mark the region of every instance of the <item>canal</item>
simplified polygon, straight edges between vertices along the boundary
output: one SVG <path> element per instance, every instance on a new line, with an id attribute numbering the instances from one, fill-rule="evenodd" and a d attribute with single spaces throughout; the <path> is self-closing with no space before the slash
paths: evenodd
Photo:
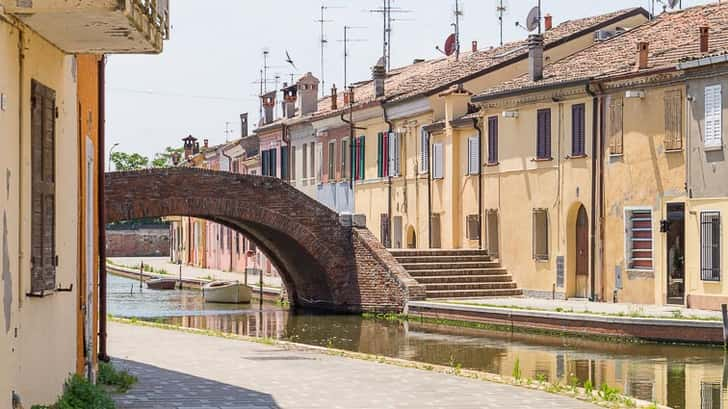
<path id="1" fill-rule="evenodd" d="M 280 306 L 265 304 L 262 312 L 256 304 L 239 306 L 204 303 L 200 292 L 192 290 L 170 291 L 139 290 L 139 281 L 108 275 L 108 311 L 112 316 L 149 320 L 200 329 L 206 329 L 250 336 L 276 338 L 295 342 L 443 365 L 452 365 L 510 376 L 515 366 L 519 367 L 524 377 L 568 384 L 578 382 L 580 386 L 588 379 L 595 385 L 606 383 L 633 397 L 677 408 L 717 409 L 726 407 L 725 356 L 722 348 L 676 345 L 620 343 L 575 338 L 489 331 L 415 322 L 391 321 L 339 315 L 295 314 Z"/>

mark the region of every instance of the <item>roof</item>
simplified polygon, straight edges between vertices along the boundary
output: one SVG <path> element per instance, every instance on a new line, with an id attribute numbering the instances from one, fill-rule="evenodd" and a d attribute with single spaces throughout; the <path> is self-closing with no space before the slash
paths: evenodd
<path id="1" fill-rule="evenodd" d="M 631 75 L 639 75 L 674 69 L 679 62 L 686 59 L 698 58 L 702 56 L 699 49 L 699 27 L 705 26 L 709 27 L 709 50 L 707 54 L 713 54 L 728 49 L 728 4 L 710 4 L 662 14 L 655 19 L 603 42 L 596 43 L 561 60 L 545 66 L 542 80 L 534 82 L 525 74 L 500 84 L 473 98 L 477 102 L 507 95 L 558 86 Z M 637 46 L 638 42 L 648 42 L 648 68 L 638 70 L 636 66 L 637 54 Z"/>

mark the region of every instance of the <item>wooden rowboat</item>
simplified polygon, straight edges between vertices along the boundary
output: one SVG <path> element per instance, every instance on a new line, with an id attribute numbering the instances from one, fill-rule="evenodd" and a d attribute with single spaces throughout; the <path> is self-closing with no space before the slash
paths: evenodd
<path id="1" fill-rule="evenodd" d="M 151 279 L 146 282 L 148 288 L 156 290 L 175 290 L 176 286 L 179 281 L 175 279 L 167 278 L 159 278 L 155 279 Z"/>
<path id="2" fill-rule="evenodd" d="M 203 286 L 202 290 L 205 302 L 216 303 L 231 303 L 235 304 L 250 303 L 252 296 L 252 291 L 250 287 L 237 281 L 213 281 Z"/>

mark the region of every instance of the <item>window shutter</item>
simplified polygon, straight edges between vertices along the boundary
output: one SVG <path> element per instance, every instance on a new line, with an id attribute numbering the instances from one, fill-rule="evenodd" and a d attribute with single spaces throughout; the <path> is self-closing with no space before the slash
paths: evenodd
<path id="1" fill-rule="evenodd" d="M 627 235 L 626 240 L 628 244 L 628 252 L 627 256 L 629 260 L 628 268 L 633 269 L 651 270 L 653 267 L 653 247 L 652 224 L 652 211 L 648 209 L 643 210 L 632 210 L 627 212 Z"/>
<path id="2" fill-rule="evenodd" d="M 433 164 L 432 179 L 440 179 L 444 178 L 443 159 L 443 145 L 438 143 L 432 145 L 433 153 Z"/>
<path id="3" fill-rule="evenodd" d="M 420 144 L 420 164 L 419 168 L 421 173 L 425 173 L 429 171 L 429 133 L 422 127 L 420 135 L 421 139 Z"/>
<path id="4" fill-rule="evenodd" d="M 493 209 L 488 211 L 486 220 L 487 222 L 486 228 L 487 230 L 487 237 L 488 241 L 487 246 L 488 250 L 488 254 L 494 257 L 498 257 L 498 239 L 499 235 L 498 228 L 498 215 L 497 210 Z"/>
<path id="5" fill-rule="evenodd" d="M 393 246 L 391 247 L 398 249 L 402 248 L 403 226 L 403 220 L 402 216 L 393 216 Z"/>
<path id="6" fill-rule="evenodd" d="M 470 137 L 468 140 L 468 174 L 474 175 L 479 173 L 479 141 L 477 137 Z"/>
<path id="7" fill-rule="evenodd" d="M 390 172 L 390 176 L 400 176 L 400 133 L 390 133 L 390 143 L 392 147 L 390 155 L 391 161 Z"/>
<path id="8" fill-rule="evenodd" d="M 383 133 L 379 132 L 378 135 L 378 151 L 377 158 L 378 172 L 377 177 L 384 177 L 384 156 L 383 152 L 384 146 L 384 140 Z"/>
<path id="9" fill-rule="evenodd" d="M 608 114 L 609 138 L 609 146 L 610 154 L 615 155 L 621 155 L 623 152 L 623 97 L 611 96 L 609 97 Z"/>
<path id="10" fill-rule="evenodd" d="M 360 136 L 359 149 L 359 179 L 361 180 L 365 180 L 366 173 L 365 170 L 365 136 Z"/>
<path id="11" fill-rule="evenodd" d="M 31 293 L 39 293 L 56 289 L 56 273 L 57 261 L 55 237 L 56 233 L 55 194 L 55 91 L 33 80 L 32 85 L 31 118 L 31 160 L 32 164 L 31 187 L 32 192 L 31 239 Z"/>
<path id="12" fill-rule="evenodd" d="M 320 142 L 316 144 L 316 179 L 317 183 L 321 183 L 323 178 L 323 144 Z"/>
<path id="13" fill-rule="evenodd" d="M 347 179 L 349 175 L 348 173 L 349 153 L 348 139 L 342 139 L 341 142 L 341 158 L 340 163 L 341 167 L 340 171 L 342 179 Z"/>
<path id="14" fill-rule="evenodd" d="M 537 111 L 537 159 L 551 159 L 551 126 L 550 109 L 541 109 Z"/>
<path id="15" fill-rule="evenodd" d="M 585 104 L 576 104 L 572 106 L 572 156 L 580 156 L 585 154 Z"/>
<path id="16" fill-rule="evenodd" d="M 387 133 L 383 133 L 383 157 L 382 161 L 383 171 L 383 176 L 386 177 L 390 175 L 390 170 L 391 166 L 390 162 L 392 157 L 391 152 L 390 133 L 386 132 Z"/>
<path id="17" fill-rule="evenodd" d="M 705 86 L 705 107 L 704 144 L 705 148 L 720 148 L 722 144 L 722 94 L 721 85 Z"/>
<path id="18" fill-rule="evenodd" d="M 666 91 L 664 98 L 665 133 L 664 145 L 666 150 L 677 150 L 682 149 L 682 90 Z"/>
<path id="19" fill-rule="evenodd" d="M 488 118 L 488 164 L 496 164 L 498 161 L 498 116 L 493 116 Z"/>
<path id="20" fill-rule="evenodd" d="M 290 171 L 291 180 L 295 181 L 296 179 L 296 147 L 291 145 L 290 150 L 290 166 L 289 173 Z"/>
<path id="21" fill-rule="evenodd" d="M 310 156 L 309 161 L 310 171 L 309 178 L 311 179 L 315 179 L 316 175 L 316 143 L 311 141 L 309 151 Z"/>
<path id="22" fill-rule="evenodd" d="M 278 177 L 277 166 L 277 162 L 278 150 L 279 149 L 275 148 L 269 151 L 269 166 L 270 176 L 274 177 Z"/>
<path id="23" fill-rule="evenodd" d="M 466 216 L 466 236 L 468 240 L 479 240 L 480 236 L 480 228 L 479 215 L 475 214 Z"/>
<path id="24" fill-rule="evenodd" d="M 303 179 L 307 179 L 308 171 L 308 144 L 303 143 L 302 148 L 302 177 Z"/>
<path id="25" fill-rule="evenodd" d="M 289 173 L 288 164 L 288 149 L 290 149 L 286 146 L 282 146 L 280 149 L 281 155 L 281 178 L 285 180 L 286 179 L 288 179 L 288 171 Z"/>

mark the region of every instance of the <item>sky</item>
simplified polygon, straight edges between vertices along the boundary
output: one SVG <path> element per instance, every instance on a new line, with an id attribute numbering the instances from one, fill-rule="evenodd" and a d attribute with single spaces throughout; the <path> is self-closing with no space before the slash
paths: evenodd
<path id="1" fill-rule="evenodd" d="M 279 86 L 310 71 L 320 78 L 320 17 L 322 4 L 327 6 L 325 28 L 327 41 L 324 69 L 327 95 L 332 84 L 343 89 L 343 26 L 351 26 L 349 47 L 348 82 L 370 79 L 372 67 L 382 54 L 382 15 L 368 11 L 382 7 L 382 0 L 171 0 L 171 39 L 166 42 L 162 55 L 111 55 L 108 60 L 107 83 L 107 147 L 119 142 L 116 151 L 137 152 L 151 157 L 168 146 L 179 146 L 183 137 L 190 135 L 218 144 L 240 136 L 239 114 L 249 111 L 251 126 L 258 121 L 259 104 L 258 100 L 260 71 L 263 65 L 263 50 L 269 51 L 270 80 L 279 75 Z M 436 50 L 453 30 L 455 0 L 392 0 L 393 5 L 403 12 L 394 14 L 392 37 L 392 68 L 409 64 L 416 58 L 436 58 L 442 55 Z M 496 6 L 500 0 L 459 0 L 464 13 L 460 25 L 462 49 L 469 49 L 472 40 L 477 40 L 480 48 L 499 45 L 499 29 Z M 631 7 L 650 7 L 650 0 L 542 0 L 543 13 L 552 14 L 554 25 L 564 21 Z M 503 0 L 506 10 L 503 27 L 505 42 L 525 38 L 528 32 L 515 26 L 516 21 L 524 22 L 529 10 L 537 4 L 537 0 Z M 711 3 L 717 0 L 682 0 L 682 7 Z M 287 50 L 297 68 L 285 62 Z M 276 84 L 272 82 L 266 85 L 270 91 Z"/>

